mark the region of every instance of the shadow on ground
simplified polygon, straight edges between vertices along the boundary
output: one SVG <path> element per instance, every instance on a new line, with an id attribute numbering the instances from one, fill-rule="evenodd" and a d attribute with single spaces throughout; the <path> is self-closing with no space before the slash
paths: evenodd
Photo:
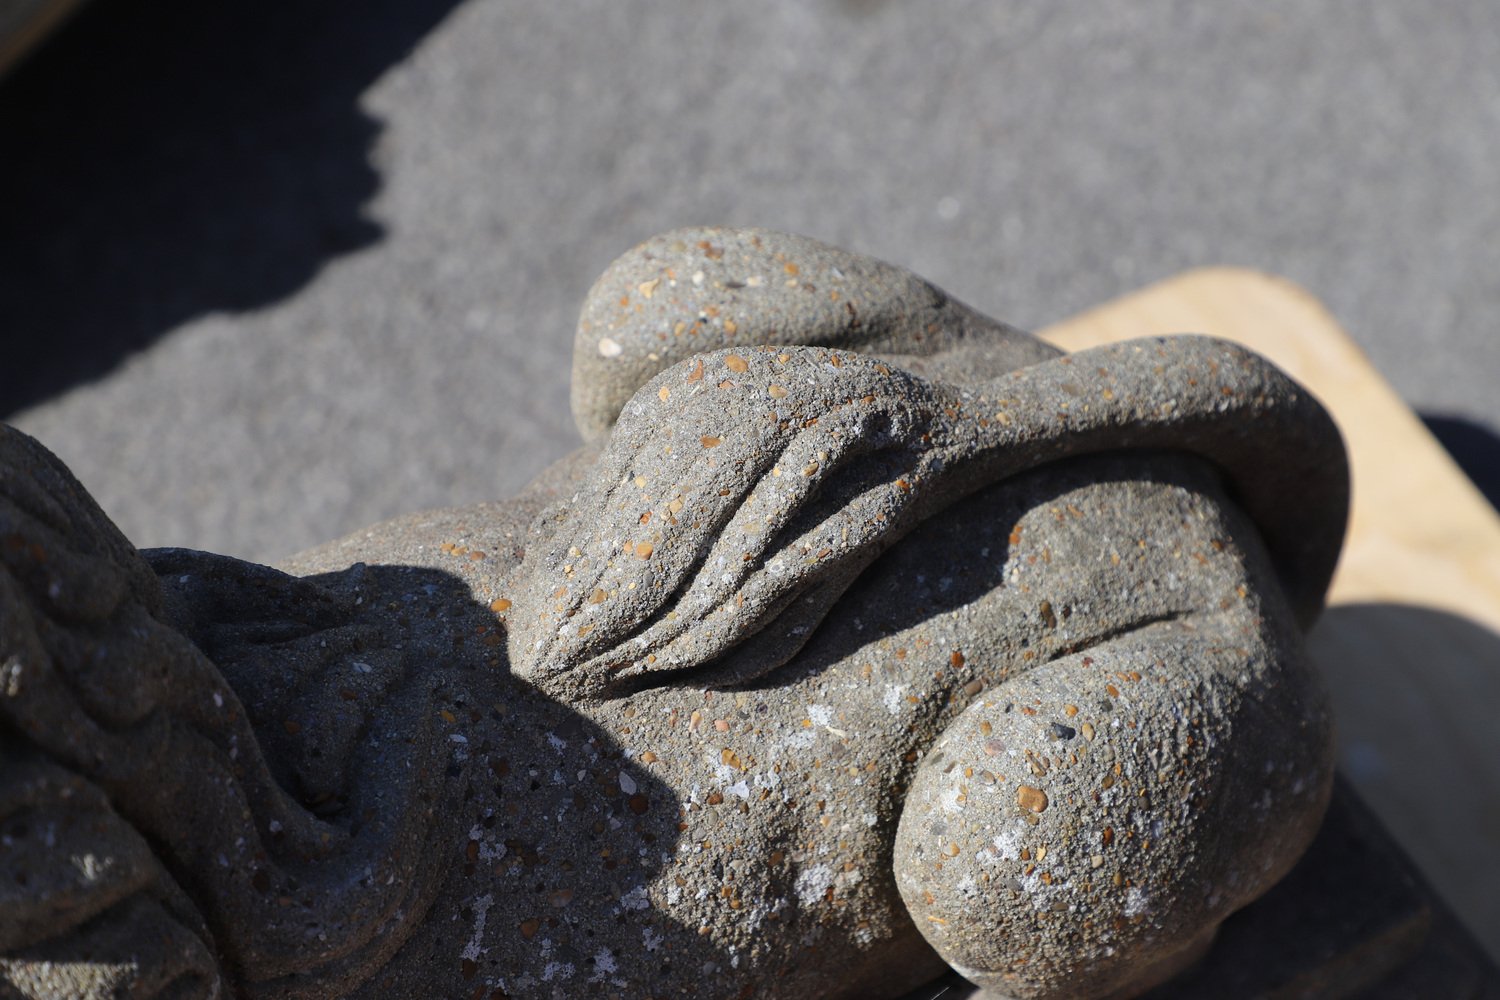
<path id="1" fill-rule="evenodd" d="M 1500 437 L 1483 425 L 1462 418 L 1425 413 L 1419 415 L 1427 429 L 1442 445 L 1491 504 L 1500 510 Z"/>
<path id="2" fill-rule="evenodd" d="M 383 230 L 362 213 L 380 183 L 368 155 L 381 124 L 358 107 L 360 95 L 453 9 L 458 0 L 334 0 L 310 5 L 206 4 L 183 0 L 96 0 L 0 85 L 0 190 L 6 207 L 0 242 L 0 418 L 41 401 L 79 382 L 98 377 L 175 326 L 208 311 L 252 309 L 276 301 L 303 286 L 326 260 L 379 241 Z"/>
<path id="3" fill-rule="evenodd" d="M 1500 906 L 1490 888 L 1500 879 L 1500 776 L 1487 723 L 1500 699 L 1500 634 L 1481 622 L 1441 610 L 1394 603 L 1360 603 L 1331 607 L 1309 635 L 1308 648 L 1328 682 L 1339 722 L 1342 765 L 1348 777 L 1475 936 L 1494 955 L 1500 958 Z M 1441 991 L 1431 995 L 1466 995 Z"/>

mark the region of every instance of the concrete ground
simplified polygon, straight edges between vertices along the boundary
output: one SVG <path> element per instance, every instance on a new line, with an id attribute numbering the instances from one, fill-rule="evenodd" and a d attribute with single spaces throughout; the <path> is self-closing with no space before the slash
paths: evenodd
<path id="1" fill-rule="evenodd" d="M 1500 10 L 1491 1 L 1257 4 L 787 0 L 750 4 L 376 0 L 284 6 L 97 0 L 0 87 L 0 184 L 8 202 L 0 233 L 0 414 L 55 449 L 139 545 L 189 545 L 267 561 L 400 511 L 508 495 L 576 441 L 566 404 L 570 336 L 581 296 L 609 259 L 649 234 L 686 223 L 751 224 L 806 233 L 909 266 L 971 303 L 1020 325 L 1038 326 L 1190 266 L 1253 265 L 1301 283 L 1327 303 L 1411 403 L 1488 445 L 1500 421 Z"/>

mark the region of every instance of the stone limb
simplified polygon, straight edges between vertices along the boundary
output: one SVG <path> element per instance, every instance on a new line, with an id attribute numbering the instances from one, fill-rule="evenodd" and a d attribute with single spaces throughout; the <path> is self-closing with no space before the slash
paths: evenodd
<path id="1" fill-rule="evenodd" d="M 221 974 L 238 996 L 339 996 L 388 960 L 423 913 L 442 876 L 429 848 L 446 827 L 436 819 L 440 803 L 370 780 L 347 790 L 346 810 L 311 809 L 279 783 L 240 697 L 200 648 L 173 625 L 158 577 L 54 456 L 22 433 L 0 426 L 0 832 L 24 848 L 9 855 L 28 877 L 0 879 L 11 897 L 0 909 L 0 944 L 12 982 L 52 976 L 58 995 L 69 995 L 68 965 L 48 956 L 108 955 L 132 934 L 110 923 L 124 918 L 163 930 L 150 948 L 137 948 L 128 995 L 151 996 L 154 982 L 169 996 L 215 997 Z M 420 718 L 406 718 L 414 740 L 388 753 L 382 764 L 418 784 L 447 761 L 439 741 L 423 739 Z M 205 557 L 222 574 L 276 590 L 273 571 Z M 78 852 L 24 850 L 39 830 L 77 843 Z M 402 698 L 401 714 L 429 715 L 419 697 Z"/>
<path id="2" fill-rule="evenodd" d="M 1286 873 L 1310 843 L 1326 805 L 1332 776 L 1331 725 L 1321 689 L 1295 645 L 1247 614 L 1213 613 L 1166 620 L 1054 661 L 986 691 L 948 728 L 924 761 L 906 798 L 897 834 L 894 865 L 898 887 L 920 931 L 951 966 L 998 998 L 1094 998 L 1136 995 L 1177 972 L 1203 952 L 1223 918 L 1258 897 Z"/>
<path id="3" fill-rule="evenodd" d="M 603 437 L 633 393 L 655 374 L 692 355 L 735 346 L 796 345 L 840 348 L 881 356 L 928 376 L 952 380 L 998 374 L 1055 356 L 1059 351 L 1029 335 L 980 313 L 908 270 L 805 237 L 757 229 L 702 227 L 676 230 L 653 237 L 616 258 L 586 296 L 575 337 L 571 407 L 585 441 Z"/>
<path id="4" fill-rule="evenodd" d="M 857 574 L 919 523 L 977 489 L 1062 457 L 1152 448 L 1192 452 L 1222 469 L 1266 540 L 1297 619 L 1307 625 L 1317 615 L 1343 532 L 1347 478 L 1337 431 L 1319 405 L 1270 364 L 1242 348 L 1204 336 L 1149 339 L 1044 361 L 983 383 L 962 387 L 924 379 L 872 357 L 812 347 L 721 351 L 695 356 L 657 375 L 629 401 L 602 456 L 594 484 L 554 527 L 553 537 L 529 549 L 508 649 L 516 674 L 566 700 L 608 697 L 717 660 L 720 676 L 702 683 L 743 683 L 788 661 Z M 1303 488 L 1329 501 L 1310 505 L 1286 502 Z"/>
<path id="5" fill-rule="evenodd" d="M 114 811 L 101 789 L 76 775 L 25 752 L 13 742 L 0 737 L 0 942 L 0 997 L 64 996 L 81 1000 L 112 1000 L 116 998 L 216 998 L 227 995 L 211 940 L 200 914 L 137 831 Z"/>

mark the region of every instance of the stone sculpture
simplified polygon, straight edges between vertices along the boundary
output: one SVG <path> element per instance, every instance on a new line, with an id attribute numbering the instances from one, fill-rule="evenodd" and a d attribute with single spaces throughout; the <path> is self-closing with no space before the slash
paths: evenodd
<path id="1" fill-rule="evenodd" d="M 621 257 L 590 292 L 575 344 L 574 411 L 587 443 L 514 501 L 405 516 L 294 558 L 279 570 L 194 551 L 133 549 L 56 458 L 16 430 L 0 438 L 0 995 L 104 997 L 892 997 L 952 967 L 1004 997 L 1078 997 L 1138 993 L 1200 955 L 1221 920 L 1275 883 L 1310 841 L 1330 792 L 1332 722 L 1299 636 L 1318 612 L 1342 535 L 1348 487 L 1338 433 L 1314 399 L 1259 357 L 1211 338 L 1167 337 L 1067 355 L 966 307 L 908 272 L 808 240 L 769 232 L 707 229 L 664 234 Z"/>

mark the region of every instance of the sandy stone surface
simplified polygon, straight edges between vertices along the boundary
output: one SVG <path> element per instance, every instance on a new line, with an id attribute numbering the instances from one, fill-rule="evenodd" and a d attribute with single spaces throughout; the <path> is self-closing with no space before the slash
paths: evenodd
<path id="1" fill-rule="evenodd" d="M 411 998 L 449 996 L 895 997 L 950 968 L 1002 995 L 1044 1000 L 1139 993 L 1197 959 L 1222 920 L 1275 885 L 1312 841 L 1331 792 L 1333 728 L 1326 696 L 1300 645 L 1330 579 L 1348 505 L 1341 441 L 1326 413 L 1296 384 L 1244 348 L 1202 337 L 1152 338 L 1061 356 L 912 275 L 802 238 L 757 230 L 676 230 L 623 256 L 584 306 L 579 422 L 597 438 L 509 502 L 418 512 L 323 545 L 275 569 L 186 549 L 134 550 L 53 455 L 17 430 L 0 429 L 0 859 L 0 974 L 25 987 L 107 995 Z M 695 334 L 617 294 L 616 279 L 662 309 L 707 316 Z M 778 286 L 736 278 L 780 272 Z"/>

